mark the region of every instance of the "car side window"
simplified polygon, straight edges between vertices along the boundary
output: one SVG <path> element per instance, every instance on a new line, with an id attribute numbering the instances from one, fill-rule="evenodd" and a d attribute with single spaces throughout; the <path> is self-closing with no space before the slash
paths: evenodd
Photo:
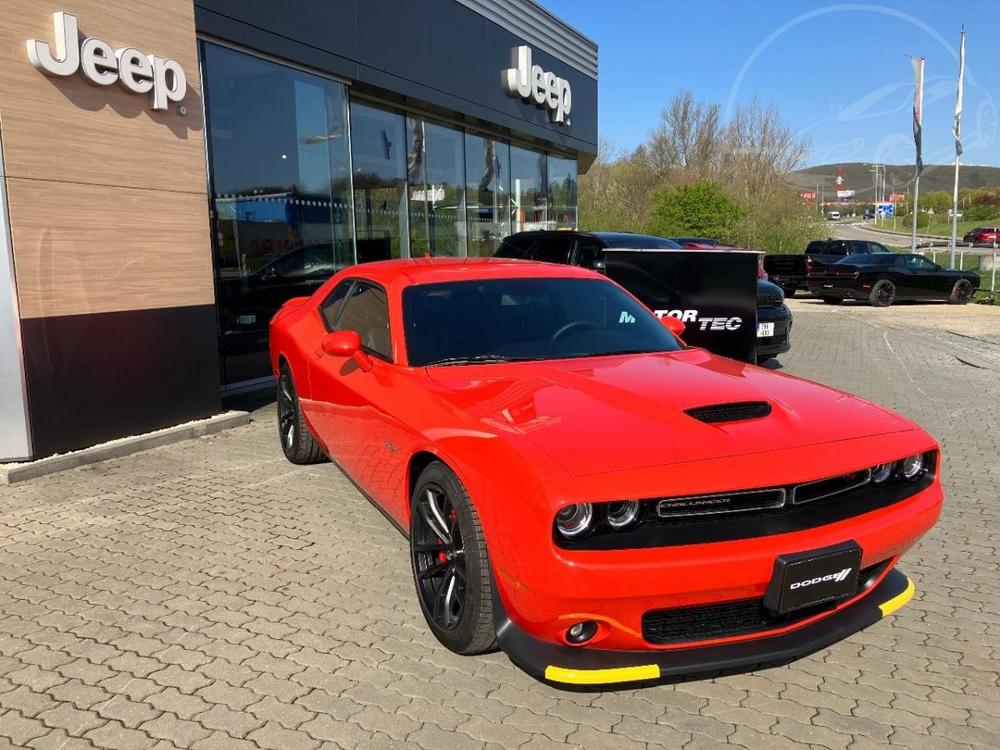
<path id="1" fill-rule="evenodd" d="M 577 243 L 576 254 L 574 261 L 575 265 L 585 268 L 592 269 L 603 256 L 603 249 L 600 244 L 592 241 L 582 240 Z"/>
<path id="2" fill-rule="evenodd" d="M 568 236 L 555 236 L 551 237 L 540 238 L 535 244 L 533 253 L 531 255 L 532 259 L 544 262 L 567 264 L 570 260 L 570 251 L 572 242 L 572 238 Z"/>
<path id="3" fill-rule="evenodd" d="M 344 300 L 346 299 L 354 283 L 354 279 L 348 279 L 336 285 L 324 301 L 320 305 L 319 310 L 324 322 L 326 328 L 329 333 L 336 330 L 336 324 L 342 308 Z"/>
<path id="4" fill-rule="evenodd" d="M 868 254 L 870 251 L 868 243 L 864 241 L 849 241 L 849 254 Z"/>
<path id="5" fill-rule="evenodd" d="M 339 331 L 348 330 L 357 332 L 360 337 L 363 349 L 367 352 L 388 361 L 392 361 L 391 341 L 388 302 L 386 292 L 381 288 L 369 282 L 357 280 L 346 299 L 334 329 Z"/>
<path id="6" fill-rule="evenodd" d="M 889 253 L 890 251 L 884 245 L 874 242 L 870 243 L 870 249 L 872 253 Z"/>
<path id="7" fill-rule="evenodd" d="M 502 243 L 494 255 L 501 257 L 515 259 L 529 259 L 530 242 L 522 238 L 507 237 Z"/>
<path id="8" fill-rule="evenodd" d="M 914 270 L 921 271 L 933 271 L 938 267 L 933 262 L 921 256 L 916 256 L 914 259 Z"/>

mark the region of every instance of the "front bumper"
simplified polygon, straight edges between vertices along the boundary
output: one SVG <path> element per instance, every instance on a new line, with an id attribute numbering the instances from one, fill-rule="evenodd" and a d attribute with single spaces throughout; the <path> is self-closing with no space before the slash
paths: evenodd
<path id="1" fill-rule="evenodd" d="M 543 641 L 530 635 L 509 619 L 499 598 L 494 597 L 494 621 L 498 644 L 515 665 L 537 679 L 561 686 L 589 686 L 655 681 L 674 676 L 692 676 L 752 666 L 787 662 L 819 650 L 871 625 L 905 605 L 913 597 L 914 585 L 906 576 L 891 569 L 876 586 L 847 605 L 820 619 L 783 633 L 749 640 L 673 650 L 638 650 L 622 651 L 560 645 Z"/>
<path id="2" fill-rule="evenodd" d="M 790 347 L 790 333 L 793 321 L 791 312 L 785 304 L 778 307 L 758 307 L 758 324 L 766 322 L 774 322 L 774 331 L 772 336 L 766 337 L 756 337 L 756 354 L 759 361 L 789 351 Z"/>

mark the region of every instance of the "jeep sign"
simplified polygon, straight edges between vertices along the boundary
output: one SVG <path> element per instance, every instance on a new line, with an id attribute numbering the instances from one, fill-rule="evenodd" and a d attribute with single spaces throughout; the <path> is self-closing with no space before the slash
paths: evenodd
<path id="1" fill-rule="evenodd" d="M 540 65 L 532 65 L 532 49 L 526 45 L 512 49 L 512 67 L 504 71 L 504 82 L 507 92 L 511 95 L 533 103 L 548 110 L 550 119 L 559 124 L 568 125 L 572 104 L 572 96 L 569 81 L 558 77 L 554 73 L 543 71 Z"/>
<path id="2" fill-rule="evenodd" d="M 187 82 L 183 69 L 176 60 L 146 54 L 132 47 L 123 47 L 116 50 L 107 42 L 97 37 L 79 39 L 77 18 L 68 12 L 54 12 L 55 55 L 48 43 L 34 39 L 27 41 L 27 50 L 30 61 L 39 70 L 49 75 L 60 76 L 71 76 L 79 70 L 92 83 L 106 87 L 117 82 L 132 93 L 150 93 L 152 110 L 167 110 L 169 102 L 180 102 L 186 94 Z"/>

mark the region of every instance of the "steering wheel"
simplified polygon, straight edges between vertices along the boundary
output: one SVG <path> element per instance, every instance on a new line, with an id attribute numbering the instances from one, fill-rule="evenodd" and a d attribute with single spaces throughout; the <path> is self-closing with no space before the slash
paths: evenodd
<path id="1" fill-rule="evenodd" d="M 551 335 L 550 340 L 553 341 L 560 339 L 569 333 L 576 330 L 597 330 L 598 326 L 592 323 L 585 321 L 573 321 L 562 326 Z"/>

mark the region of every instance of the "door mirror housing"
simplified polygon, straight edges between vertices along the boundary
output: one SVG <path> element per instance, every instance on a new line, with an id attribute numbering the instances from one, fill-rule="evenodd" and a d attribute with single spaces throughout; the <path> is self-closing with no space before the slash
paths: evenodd
<path id="1" fill-rule="evenodd" d="M 670 315 L 665 315 L 660 318 L 661 323 L 673 334 L 679 338 L 684 332 L 686 328 L 685 324 L 679 319 Z"/>
<path id="2" fill-rule="evenodd" d="M 324 354 L 337 357 L 351 357 L 364 372 L 372 368 L 372 359 L 363 351 L 360 337 L 357 332 L 344 330 L 329 333 L 322 340 L 321 348 Z"/>

